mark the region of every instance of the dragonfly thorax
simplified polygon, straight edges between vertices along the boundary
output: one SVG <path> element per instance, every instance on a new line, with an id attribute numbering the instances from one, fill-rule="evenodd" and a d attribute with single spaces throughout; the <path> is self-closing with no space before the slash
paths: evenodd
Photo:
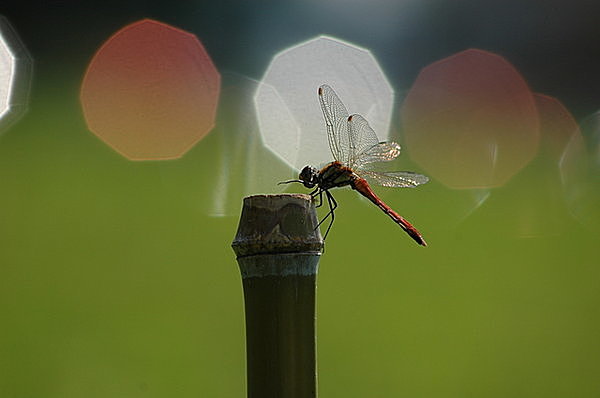
<path id="1" fill-rule="evenodd" d="M 308 188 L 312 188 L 319 183 L 319 171 L 315 168 L 311 166 L 305 166 L 300 173 L 299 178 L 302 182 L 304 186 Z"/>

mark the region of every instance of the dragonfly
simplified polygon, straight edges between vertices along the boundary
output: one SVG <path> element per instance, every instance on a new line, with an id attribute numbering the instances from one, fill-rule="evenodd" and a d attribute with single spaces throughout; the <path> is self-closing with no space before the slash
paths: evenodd
<path id="1" fill-rule="evenodd" d="M 326 238 L 333 223 L 338 203 L 330 192 L 332 188 L 348 186 L 365 197 L 378 207 L 396 223 L 414 240 L 423 247 L 427 245 L 421 234 L 412 224 L 397 213 L 375 194 L 370 185 L 371 183 L 387 187 L 415 187 L 429 181 L 427 176 L 408 171 L 382 171 L 378 169 L 378 164 L 391 161 L 399 156 L 401 148 L 396 142 L 379 142 L 376 134 L 365 118 L 358 114 L 349 115 L 348 111 L 333 89 L 325 84 L 318 88 L 318 97 L 325 121 L 329 146 L 334 160 L 319 170 L 312 166 L 306 166 L 301 170 L 298 179 L 281 182 L 281 184 L 294 183 L 301 183 L 307 188 L 314 189 L 310 194 L 314 200 L 317 196 L 319 200 L 318 208 L 323 204 L 323 194 L 325 194 L 329 208 L 327 215 L 318 223 L 317 228 L 330 216 L 331 219 L 323 239 Z"/>

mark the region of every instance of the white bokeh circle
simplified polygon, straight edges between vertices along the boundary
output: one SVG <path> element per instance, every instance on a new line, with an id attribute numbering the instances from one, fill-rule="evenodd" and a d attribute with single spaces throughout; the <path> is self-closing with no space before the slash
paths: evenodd
<path id="1" fill-rule="evenodd" d="M 257 117 L 262 138 L 265 146 L 292 167 L 299 169 L 308 164 L 318 166 L 333 159 L 328 146 L 325 125 L 318 101 L 317 90 L 320 85 L 327 84 L 333 88 L 346 106 L 350 114 L 359 113 L 367 119 L 382 142 L 388 139 L 394 99 L 394 91 L 372 53 L 368 50 L 328 36 L 318 37 L 286 49 L 274 56 L 258 88 L 254 99 Z"/>
<path id="2" fill-rule="evenodd" d="M 0 128 L 5 128 L 20 117 L 26 111 L 31 75 L 31 59 L 25 48 L 6 18 L 0 16 Z"/>

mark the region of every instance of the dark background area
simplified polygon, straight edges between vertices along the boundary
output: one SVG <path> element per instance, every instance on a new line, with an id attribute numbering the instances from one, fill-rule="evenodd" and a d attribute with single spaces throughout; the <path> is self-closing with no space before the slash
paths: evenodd
<path id="1" fill-rule="evenodd" d="M 12 23 L 35 60 L 36 80 L 43 79 L 46 74 L 83 68 L 98 46 L 120 27 L 142 18 L 154 18 L 194 33 L 201 39 L 219 69 L 233 71 L 259 79 L 274 53 L 289 45 L 323 33 L 336 36 L 371 49 L 378 58 L 397 89 L 408 89 L 421 68 L 432 62 L 467 48 L 480 48 L 505 56 L 524 76 L 534 91 L 557 97 L 579 118 L 597 110 L 600 102 L 599 81 L 600 58 L 597 53 L 600 43 L 599 4 L 593 1 L 408 1 L 396 3 L 383 1 L 366 2 L 338 1 L 325 2 L 277 1 L 248 2 L 227 0 L 218 1 L 154 2 L 150 1 L 22 2 L 3 3 L 0 11 Z"/>

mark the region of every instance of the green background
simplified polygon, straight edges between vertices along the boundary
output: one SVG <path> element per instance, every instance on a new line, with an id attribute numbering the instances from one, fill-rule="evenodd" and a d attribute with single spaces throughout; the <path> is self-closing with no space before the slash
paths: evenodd
<path id="1" fill-rule="evenodd" d="M 259 79 L 275 51 L 324 32 L 373 49 L 398 92 L 406 91 L 422 66 L 465 48 L 478 47 L 499 53 L 516 65 L 535 91 L 558 97 L 579 120 L 597 109 L 600 98 L 597 51 L 600 38 L 592 10 L 580 4 L 521 2 L 409 2 L 387 20 L 370 22 L 390 25 L 388 32 L 369 31 L 364 19 L 384 16 L 389 3 L 332 3 L 328 6 L 298 2 L 164 4 L 148 2 L 70 4 L 63 2 L 0 7 L 0 13 L 9 19 L 35 60 L 29 112 L 0 137 L 0 397 L 242 397 L 245 393 L 243 299 L 239 273 L 230 244 L 237 228 L 237 217 L 207 217 L 223 149 L 214 131 L 179 160 L 166 162 L 130 162 L 114 152 L 87 130 L 77 95 L 88 60 L 103 41 L 122 26 L 148 16 L 198 34 L 218 67 Z M 434 181 L 416 190 L 379 190 L 383 199 L 417 225 L 430 247 L 418 247 L 379 211 L 349 190 L 334 192 L 340 205 L 320 266 L 318 285 L 318 347 L 319 393 L 321 397 L 590 397 L 600 395 L 600 272 L 597 256 L 599 229 L 593 222 L 600 205 L 592 203 L 581 224 L 572 215 L 557 171 L 544 168 L 540 157 L 474 211 L 465 192 L 451 190 Z M 535 236 L 524 238 L 520 226 L 534 226 Z M 402 168 L 422 171 L 404 155 Z M 587 176 L 597 196 L 598 173 Z M 243 183 L 243 173 L 232 174 L 231 184 Z M 534 207 L 523 206 L 525 196 Z"/>

